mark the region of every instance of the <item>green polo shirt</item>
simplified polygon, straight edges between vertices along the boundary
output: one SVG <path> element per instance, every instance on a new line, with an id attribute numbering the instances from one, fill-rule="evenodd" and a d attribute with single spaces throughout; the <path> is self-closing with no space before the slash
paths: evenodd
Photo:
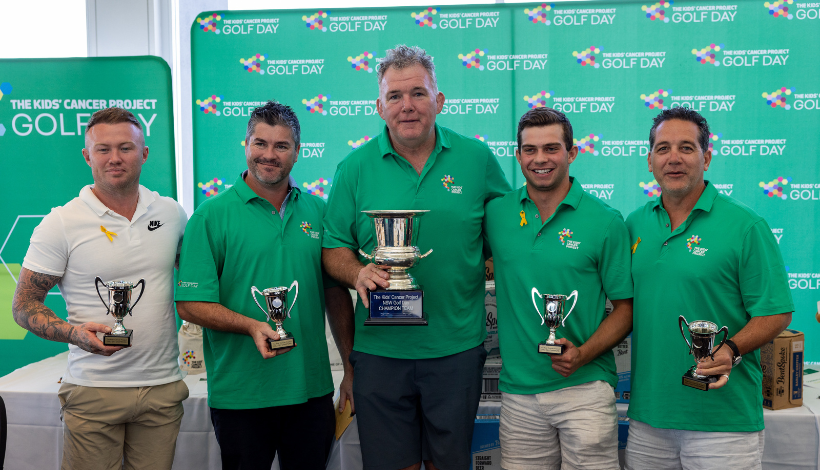
<path id="1" fill-rule="evenodd" d="M 347 248 L 371 253 L 376 244 L 370 218 L 362 210 L 430 210 L 420 220 L 417 245 L 423 253 L 432 248 L 433 252 L 410 271 L 424 290 L 424 308 L 429 324 L 425 326 L 363 326 L 369 311 L 359 302 L 356 309 L 354 350 L 387 357 L 417 359 L 441 357 L 461 352 L 481 344 L 486 336 L 484 299 L 484 267 L 482 223 L 485 202 L 511 190 L 495 157 L 485 144 L 436 125 L 436 146 L 419 175 L 409 162 L 394 152 L 386 127 L 380 135 L 354 151 L 339 164 L 329 197 L 323 244 L 325 248 Z M 360 256 L 362 263 L 370 262 Z"/>
<path id="2" fill-rule="evenodd" d="M 232 187 L 200 205 L 189 220 L 181 250 L 176 300 L 212 302 L 218 303 L 233 311 L 260 321 L 266 321 L 266 315 L 255 305 L 250 288 L 255 285 L 259 290 L 279 286 L 289 287 L 294 280 L 298 281 L 299 295 L 284 328 L 295 336 L 297 346 L 286 355 L 263 360 L 250 336 L 204 328 L 204 353 L 208 374 L 208 404 L 215 409 L 249 409 L 296 404 L 333 391 L 325 334 L 323 277 L 321 265 L 321 249 L 325 203 L 319 198 L 303 193 L 296 186 L 291 191 L 283 220 L 277 208 L 255 194 L 240 176 Z M 293 302 L 295 289 L 288 294 L 288 305 Z M 263 297 L 257 294 L 264 308 Z"/>
<path id="3" fill-rule="evenodd" d="M 672 232 L 669 217 L 658 197 L 628 216 L 627 225 L 633 245 L 632 272 L 635 287 L 632 347 L 632 384 L 629 417 L 658 428 L 706 431 L 752 432 L 764 429 L 761 388 L 762 375 L 758 350 L 745 355 L 741 363 L 732 370 L 730 382 L 722 388 L 705 392 L 681 385 L 681 376 L 695 363 L 680 332 L 678 318 L 682 314 L 687 321 L 706 320 L 728 328 L 730 337 L 738 333 L 752 317 L 786 313 L 794 310 L 781 253 L 767 223 L 752 210 L 734 199 L 720 194 L 709 182 L 684 224 Z"/>
<path id="4" fill-rule="evenodd" d="M 543 325 L 532 301 L 532 289 L 537 288 L 540 294 L 557 294 L 568 295 L 574 290 L 578 291 L 577 303 L 562 327 L 557 328 L 556 337 L 569 338 L 577 347 L 587 341 L 604 319 L 606 297 L 617 300 L 632 298 L 633 288 L 630 273 L 629 236 L 621 214 L 584 191 L 577 179 L 572 178 L 570 191 L 549 219 L 541 221 L 537 206 L 529 197 L 525 186 L 487 204 L 485 229 L 493 254 L 496 284 L 498 328 L 501 354 L 504 362 L 498 387 L 506 393 L 529 394 L 547 392 L 597 380 L 605 381 L 614 387 L 617 382 L 616 367 L 612 351 L 607 351 L 565 378 L 552 369 L 550 355 L 537 353 L 537 344 L 549 337 L 549 327 Z M 543 300 L 538 300 L 540 313 L 545 314 Z M 526 224 L 522 225 L 521 210 L 525 213 Z M 573 299 L 565 307 L 572 307 Z"/>

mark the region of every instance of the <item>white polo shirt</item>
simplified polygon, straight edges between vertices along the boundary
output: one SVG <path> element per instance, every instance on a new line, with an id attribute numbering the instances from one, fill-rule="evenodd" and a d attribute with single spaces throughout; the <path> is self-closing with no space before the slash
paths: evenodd
<path id="1" fill-rule="evenodd" d="M 125 317 L 124 326 L 133 330 L 132 346 L 107 357 L 87 352 L 74 345 L 69 345 L 68 365 L 63 381 L 77 385 L 99 387 L 127 387 L 159 385 L 182 379 L 177 360 L 178 348 L 173 300 L 174 286 L 174 266 L 188 216 L 176 201 L 140 186 L 137 208 L 131 221 L 107 208 L 94 194 L 91 185 L 82 188 L 80 195 L 63 206 L 52 209 L 34 231 L 23 266 L 31 271 L 61 277 L 58 286 L 66 302 L 69 323 L 75 325 L 92 321 L 113 327 L 115 321 L 99 298 L 95 288 L 95 277 L 99 276 L 103 281 L 124 280 L 134 283 L 145 278 L 145 293 L 130 316 Z M 132 304 L 138 298 L 140 286 L 132 294 Z M 101 230 L 101 226 L 113 233 L 112 240 Z M 108 299 L 107 289 L 99 287 L 103 298 Z"/>

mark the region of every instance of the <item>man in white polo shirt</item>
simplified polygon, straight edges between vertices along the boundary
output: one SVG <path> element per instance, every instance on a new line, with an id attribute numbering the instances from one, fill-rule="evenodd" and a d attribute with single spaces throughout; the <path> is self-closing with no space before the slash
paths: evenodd
<path id="1" fill-rule="evenodd" d="M 87 124 L 83 154 L 92 171 L 94 184 L 83 188 L 78 197 L 51 211 L 34 231 L 15 292 L 12 309 L 16 323 L 44 339 L 69 343 L 68 365 L 58 394 L 62 407 L 64 438 L 62 469 L 106 469 L 123 467 L 138 469 L 171 469 L 183 410 L 181 402 L 189 395 L 177 363 L 178 348 L 173 303 L 174 264 L 188 217 L 177 202 L 139 185 L 140 172 L 149 154 L 139 122 L 130 112 L 115 107 L 95 112 Z M 133 332 L 132 346 L 105 346 L 98 335 L 111 332 L 114 321 L 94 290 L 97 275 L 105 281 L 122 280 L 134 283 L 145 278 L 145 293 L 125 323 Z M 56 283 L 66 301 L 68 322 L 61 320 L 44 303 L 45 296 Z"/>

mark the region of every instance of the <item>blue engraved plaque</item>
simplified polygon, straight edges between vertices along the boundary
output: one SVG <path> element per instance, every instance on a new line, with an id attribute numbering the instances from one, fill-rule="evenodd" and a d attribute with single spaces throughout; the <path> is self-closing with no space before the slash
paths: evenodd
<path id="1" fill-rule="evenodd" d="M 370 306 L 370 314 L 364 325 L 428 325 L 423 312 L 423 292 L 419 290 L 377 290 L 369 292 Z"/>

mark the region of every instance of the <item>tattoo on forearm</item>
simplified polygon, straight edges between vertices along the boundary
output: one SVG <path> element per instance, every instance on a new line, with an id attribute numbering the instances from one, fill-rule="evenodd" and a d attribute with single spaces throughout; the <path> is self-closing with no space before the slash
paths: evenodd
<path id="1" fill-rule="evenodd" d="M 61 342 L 72 342 L 75 328 L 56 316 L 53 311 L 44 305 L 44 301 L 47 294 L 61 278 L 60 277 L 34 272 L 24 268 L 20 274 L 12 305 L 12 310 L 15 321 L 24 328 L 45 339 Z"/>

